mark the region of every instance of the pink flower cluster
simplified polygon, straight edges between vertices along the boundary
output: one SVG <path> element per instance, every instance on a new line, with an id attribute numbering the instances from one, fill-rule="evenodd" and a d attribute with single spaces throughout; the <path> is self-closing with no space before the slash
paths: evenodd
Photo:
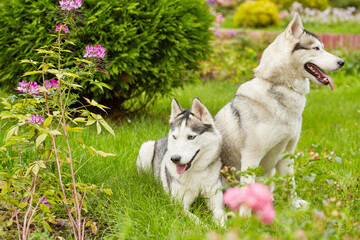
<path id="1" fill-rule="evenodd" d="M 19 86 L 17 88 L 18 91 L 31 94 L 38 94 L 39 92 L 39 87 L 37 83 L 35 82 L 29 82 L 22 80 L 24 81 L 19 82 Z"/>
<path id="2" fill-rule="evenodd" d="M 31 120 L 25 121 L 28 123 L 37 124 L 41 125 L 44 121 L 45 119 L 39 114 L 35 114 L 37 115 L 32 115 L 30 119 Z"/>
<path id="3" fill-rule="evenodd" d="M 275 217 L 276 213 L 273 207 L 272 199 L 272 195 L 268 187 L 262 184 L 258 183 L 254 183 L 242 188 L 237 187 L 229 188 L 224 194 L 223 199 L 225 204 L 229 206 L 230 209 L 234 211 L 238 211 L 241 205 L 244 204 L 255 212 L 256 216 L 260 218 L 263 224 L 271 224 Z"/>
<path id="4" fill-rule="evenodd" d="M 81 7 L 82 5 L 82 0 L 60 0 L 59 3 L 60 5 L 62 10 L 67 10 L 69 11 L 73 9 L 77 9 Z"/>
<path id="5" fill-rule="evenodd" d="M 47 198 L 39 198 L 41 204 L 43 204 L 47 206 L 47 207 L 51 207 L 52 205 L 53 204 L 49 203 Z"/>
<path id="6" fill-rule="evenodd" d="M 91 46 L 93 45 L 89 45 L 87 46 L 86 47 L 86 54 L 85 52 L 84 57 L 89 58 L 96 57 L 101 59 L 104 58 L 106 49 L 100 45 L 98 45 L 95 47 Z"/>
<path id="7" fill-rule="evenodd" d="M 18 85 L 17 90 L 21 92 L 30 94 L 34 95 L 39 94 L 40 89 L 39 88 L 40 86 L 35 82 L 29 82 L 22 80 L 24 81 L 19 82 L 19 87 Z M 47 89 L 57 88 L 59 87 L 59 83 L 57 80 L 53 79 L 49 80 L 45 80 L 44 84 L 42 85 Z"/>
<path id="8" fill-rule="evenodd" d="M 69 29 L 67 25 L 58 24 L 56 27 L 55 33 L 56 32 L 61 31 L 66 34 L 68 33 Z"/>
<path id="9" fill-rule="evenodd" d="M 59 82 L 57 80 L 53 79 L 49 80 L 45 80 L 44 85 L 45 88 L 47 89 L 58 88 L 59 86 Z"/>

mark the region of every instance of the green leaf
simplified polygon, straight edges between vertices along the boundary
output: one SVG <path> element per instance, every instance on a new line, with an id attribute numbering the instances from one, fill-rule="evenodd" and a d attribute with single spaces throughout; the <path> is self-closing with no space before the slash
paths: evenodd
<path id="1" fill-rule="evenodd" d="M 25 59 L 20 61 L 21 65 L 23 63 L 31 63 L 35 65 L 39 62 L 37 62 L 32 60 Z"/>
<path id="2" fill-rule="evenodd" d="M 67 40 L 65 40 L 65 43 L 68 43 L 75 46 L 76 44 L 74 42 Z"/>
<path id="3" fill-rule="evenodd" d="M 40 160 L 36 162 L 41 168 L 46 168 L 45 162 L 41 160 Z"/>
<path id="4" fill-rule="evenodd" d="M 101 132 L 101 127 L 98 121 L 96 123 L 97 130 L 97 134 L 100 134 Z"/>
<path id="5" fill-rule="evenodd" d="M 44 228 L 50 232 L 52 232 L 52 228 L 50 226 L 46 221 L 42 221 L 42 226 L 43 224 Z"/>
<path id="6" fill-rule="evenodd" d="M 25 72 L 22 76 L 22 77 L 30 75 L 41 74 L 44 72 L 42 71 L 28 71 L 30 72 Z"/>
<path id="7" fill-rule="evenodd" d="M 31 170 L 36 177 L 39 171 L 40 167 L 37 163 L 36 163 L 32 166 Z"/>
<path id="8" fill-rule="evenodd" d="M 113 193 L 111 189 L 103 189 L 104 192 L 109 195 L 112 195 Z"/>
<path id="9" fill-rule="evenodd" d="M 51 123 L 53 118 L 51 115 L 50 117 L 49 117 L 44 121 L 43 126 L 44 128 L 48 127 Z"/>
<path id="10" fill-rule="evenodd" d="M 21 208 L 25 208 L 28 204 L 27 202 L 23 202 L 21 203 L 16 207 L 23 209 Z"/>
<path id="11" fill-rule="evenodd" d="M 97 152 L 95 153 L 103 157 L 113 156 L 117 156 L 114 154 L 110 153 L 106 153 L 102 151 L 98 150 L 94 150 Z"/>
<path id="12" fill-rule="evenodd" d="M 7 100 L 6 98 L 1 98 L 3 100 L 1 102 L 4 106 L 5 104 L 5 109 L 11 109 L 11 105 Z"/>
<path id="13" fill-rule="evenodd" d="M 44 133 L 40 135 L 36 138 L 36 147 L 37 147 L 46 139 L 47 135 Z"/>
<path id="14" fill-rule="evenodd" d="M 50 133 L 49 134 L 53 136 L 54 135 L 62 135 L 61 132 L 60 132 L 57 130 L 52 130 L 48 132 Z"/>
<path id="15" fill-rule="evenodd" d="M 18 127 L 19 126 L 15 126 L 9 129 L 5 138 L 5 142 L 6 142 L 13 136 L 16 131 L 17 133 Z"/>
<path id="16" fill-rule="evenodd" d="M 16 129 L 16 127 L 14 127 L 10 128 L 7 132 L 7 134 L 5 138 L 5 141 L 8 141 L 14 133 Z"/>
<path id="17" fill-rule="evenodd" d="M 115 136 L 114 130 L 109 126 L 105 120 L 102 119 L 99 121 L 104 128 L 114 136 Z"/>
<path id="18" fill-rule="evenodd" d="M 62 74 L 66 76 L 72 77 L 75 78 L 80 78 L 80 76 L 76 74 L 67 72 L 63 72 Z M 82 86 L 78 85 L 76 85 L 80 87 Z"/>
<path id="19" fill-rule="evenodd" d="M 97 121 L 96 120 L 89 118 L 86 124 L 86 126 L 88 126 L 93 124 Z"/>
<path id="20" fill-rule="evenodd" d="M 66 130 L 70 132 L 82 132 L 80 131 L 84 129 L 85 128 L 77 127 L 71 128 L 70 126 L 66 126 Z"/>
<path id="21" fill-rule="evenodd" d="M 77 122 L 86 122 L 86 118 L 78 117 L 79 118 L 75 118 L 74 121 Z"/>

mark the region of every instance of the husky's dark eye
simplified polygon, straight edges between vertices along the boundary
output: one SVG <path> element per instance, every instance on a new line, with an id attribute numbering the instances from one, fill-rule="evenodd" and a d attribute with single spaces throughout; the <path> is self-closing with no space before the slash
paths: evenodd
<path id="1" fill-rule="evenodd" d="M 172 134 L 173 139 L 175 139 L 177 138 L 173 135 Z"/>
<path id="2" fill-rule="evenodd" d="M 320 50 L 319 47 L 314 47 L 313 49 L 317 51 Z"/>
<path id="3" fill-rule="evenodd" d="M 186 138 L 189 140 L 191 140 L 195 139 L 196 135 L 190 135 Z"/>

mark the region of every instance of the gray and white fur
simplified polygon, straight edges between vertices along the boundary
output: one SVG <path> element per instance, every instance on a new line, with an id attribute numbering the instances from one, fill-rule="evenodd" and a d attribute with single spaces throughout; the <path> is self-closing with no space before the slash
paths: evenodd
<path id="1" fill-rule="evenodd" d="M 322 85 L 330 85 L 332 90 L 334 87 L 332 78 L 322 71 L 338 71 L 344 64 L 343 60 L 325 51 L 323 43 L 313 34 L 303 29 L 300 16 L 296 13 L 292 20 L 284 31 L 265 49 L 258 67 L 254 70 L 255 78 L 241 85 L 238 89 L 234 98 L 218 112 L 215 118 L 215 123 L 223 138 L 222 146 L 220 155 L 224 165 L 232 166 L 242 171 L 255 167 L 262 166 L 267 176 L 272 176 L 277 172 L 281 175 L 294 174 L 294 160 L 289 158 L 280 159 L 280 155 L 285 151 L 293 154 L 300 135 L 302 122 L 302 115 L 306 101 L 305 95 L 309 92 L 309 80 Z M 296 207 L 307 205 L 307 201 L 297 198 L 294 190 L 292 203 Z M 254 182 L 254 178 L 250 177 L 240 179 L 248 184 Z M 241 210 L 241 214 L 248 215 L 248 210 Z M 291 181 L 295 188 L 294 177 Z"/>
<path id="2" fill-rule="evenodd" d="M 170 129 L 168 137 L 152 141 L 146 142 L 141 146 L 137 160 L 137 167 L 139 172 L 151 170 L 156 178 L 159 179 L 164 189 L 172 198 L 181 202 L 187 214 L 193 218 L 198 223 L 201 221 L 193 214 L 189 212 L 189 207 L 200 194 L 205 197 L 209 208 L 213 213 L 213 217 L 214 221 L 222 226 L 225 226 L 225 218 L 223 203 L 223 194 L 221 190 L 221 179 L 220 172 L 222 165 L 219 155 L 221 143 L 221 136 L 219 132 L 216 128 L 211 114 L 198 98 L 194 98 L 192 105 L 191 110 L 181 108 L 176 99 L 172 100 L 170 121 Z"/>

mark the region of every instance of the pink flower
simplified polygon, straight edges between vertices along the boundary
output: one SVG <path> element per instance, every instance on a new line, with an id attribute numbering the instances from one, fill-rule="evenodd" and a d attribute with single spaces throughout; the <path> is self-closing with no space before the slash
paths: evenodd
<path id="1" fill-rule="evenodd" d="M 87 46 L 86 47 L 86 54 L 85 52 L 84 57 L 89 58 L 95 57 L 100 58 L 104 58 L 106 49 L 100 45 L 98 45 L 95 47 L 91 46 L 93 45 L 89 45 Z"/>
<path id="2" fill-rule="evenodd" d="M 261 218 L 262 222 L 265 224 L 271 224 L 275 217 L 276 213 L 273 207 L 272 200 L 272 195 L 269 189 L 265 185 L 258 183 L 254 183 L 242 188 L 234 187 L 229 189 L 225 192 L 223 197 L 224 203 L 230 207 L 234 211 L 238 211 L 241 205 L 244 204 L 255 212 L 256 215 Z"/>
<path id="3" fill-rule="evenodd" d="M 67 25 L 58 24 L 56 27 L 55 33 L 56 32 L 61 31 L 66 34 L 67 34 L 69 30 Z"/>
<path id="4" fill-rule="evenodd" d="M 53 79 L 49 80 L 45 80 L 44 84 L 43 85 L 46 89 L 57 88 L 59 87 L 59 82 L 57 80 Z"/>
<path id="5" fill-rule="evenodd" d="M 81 7 L 82 3 L 82 0 L 60 0 L 59 3 L 61 7 L 62 10 L 67 10 L 69 11 L 73 9 L 77 9 Z"/>
<path id="6" fill-rule="evenodd" d="M 41 204 L 43 204 L 47 206 L 47 207 L 51 207 L 52 205 L 53 204 L 49 203 L 47 198 L 39 198 Z"/>
<path id="7" fill-rule="evenodd" d="M 37 115 L 32 115 L 30 119 L 31 120 L 25 121 L 28 123 L 32 123 L 33 125 L 36 124 L 41 125 L 44 121 L 45 119 L 39 114 L 35 114 Z"/>
<path id="8" fill-rule="evenodd" d="M 267 225 L 272 224 L 273 220 L 274 221 L 276 214 L 276 212 L 272 205 L 273 204 L 269 204 L 267 205 L 266 205 L 261 209 L 256 212 L 256 215 L 261 218 L 262 223 Z"/>
<path id="9" fill-rule="evenodd" d="M 222 14 L 218 14 L 216 17 L 216 20 L 215 21 L 219 23 L 221 23 L 225 21 L 225 19 L 223 15 Z"/>
<path id="10" fill-rule="evenodd" d="M 230 209 L 234 211 L 238 211 L 242 203 L 243 204 L 245 200 L 245 188 L 233 187 L 228 189 L 227 189 L 223 196 L 223 200 L 225 204 L 229 206 Z"/>
<path id="11" fill-rule="evenodd" d="M 226 32 L 226 35 L 230 37 L 233 36 L 237 35 L 239 33 L 235 30 L 230 30 Z"/>
<path id="12" fill-rule="evenodd" d="M 22 80 L 24 81 L 19 82 L 19 86 L 17 88 L 18 91 L 31 94 L 38 94 L 39 92 L 39 87 L 36 82 L 29 82 Z"/>

